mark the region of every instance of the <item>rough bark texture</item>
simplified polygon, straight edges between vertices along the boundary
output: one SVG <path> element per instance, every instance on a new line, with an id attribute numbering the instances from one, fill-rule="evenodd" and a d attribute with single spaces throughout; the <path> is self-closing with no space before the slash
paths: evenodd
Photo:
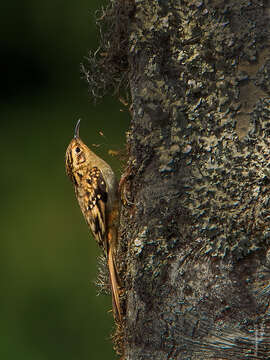
<path id="1" fill-rule="evenodd" d="M 126 312 L 123 334 L 124 359 L 268 359 L 270 352 L 270 320 L 268 310 L 270 294 L 269 278 L 270 266 L 270 177 L 270 57 L 269 44 L 270 2 L 261 0 L 218 1 L 171 1 L 135 0 L 135 8 L 127 28 L 130 88 L 132 96 L 132 119 L 128 142 L 130 150 L 127 175 L 123 188 L 126 200 L 122 213 L 122 240 L 119 252 L 122 283 L 126 290 L 124 307 Z"/>
<path id="2" fill-rule="evenodd" d="M 121 221 L 121 240 L 118 253 L 119 274 L 124 290 L 121 298 L 125 322 L 117 327 L 116 346 L 122 351 L 123 359 L 133 360 L 142 359 L 270 359 L 270 321 L 269 310 L 270 288 L 270 93 L 270 53 L 269 46 L 270 0 L 264 0 L 204 0 L 111 0 L 110 5 L 101 15 L 101 43 L 98 51 L 90 55 L 88 64 L 81 67 L 89 85 L 89 91 L 96 97 L 101 96 L 109 89 L 118 89 L 129 82 L 132 99 L 132 120 L 128 138 L 129 157 L 128 166 L 122 185 L 123 203 Z"/>

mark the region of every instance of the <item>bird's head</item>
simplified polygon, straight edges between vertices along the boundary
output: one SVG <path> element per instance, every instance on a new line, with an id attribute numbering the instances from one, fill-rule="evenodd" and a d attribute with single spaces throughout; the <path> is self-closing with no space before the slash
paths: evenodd
<path id="1" fill-rule="evenodd" d="M 71 141 L 66 151 L 65 163 L 66 167 L 66 172 L 69 177 L 70 177 L 72 181 L 74 177 L 74 173 L 84 169 L 87 165 L 89 163 L 91 150 L 84 143 L 79 137 L 79 133 L 80 119 L 79 119 L 76 125 L 73 139 Z"/>

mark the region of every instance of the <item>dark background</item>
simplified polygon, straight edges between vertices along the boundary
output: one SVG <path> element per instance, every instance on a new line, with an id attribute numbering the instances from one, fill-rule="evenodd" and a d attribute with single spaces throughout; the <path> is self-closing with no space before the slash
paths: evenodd
<path id="1" fill-rule="evenodd" d="M 98 296 L 94 282 L 97 271 L 97 258 L 99 250 L 90 234 L 78 207 L 72 186 L 65 174 L 64 163 L 65 150 L 72 136 L 77 119 L 81 118 L 81 137 L 88 144 L 102 144 L 95 151 L 107 160 L 119 176 L 121 169 L 119 159 L 108 156 L 108 150 L 123 149 L 129 119 L 127 111 L 120 112 L 122 106 L 117 99 L 109 97 L 95 106 L 90 100 L 85 82 L 80 78 L 79 66 L 90 49 L 98 47 L 98 34 L 95 24 L 94 12 L 102 5 L 101 1 L 90 1 L 70 2 L 59 0 L 50 1 L 20 0 L 0 4 L 0 61 L 1 69 L 0 102 L 1 136 L 1 225 L 0 260 L 0 358 L 5 360 L 102 359 L 114 359 L 110 338 L 113 326 L 112 315 L 108 312 L 111 307 L 111 297 L 103 295 Z M 105 138 L 99 135 L 99 131 L 104 132 Z"/>

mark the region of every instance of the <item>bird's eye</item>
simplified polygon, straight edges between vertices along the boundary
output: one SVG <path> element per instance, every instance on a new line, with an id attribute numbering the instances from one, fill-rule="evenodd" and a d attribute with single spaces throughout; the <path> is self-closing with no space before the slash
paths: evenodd
<path id="1" fill-rule="evenodd" d="M 79 147 L 75 147 L 77 148 L 75 150 L 77 154 L 78 153 L 81 151 Z"/>

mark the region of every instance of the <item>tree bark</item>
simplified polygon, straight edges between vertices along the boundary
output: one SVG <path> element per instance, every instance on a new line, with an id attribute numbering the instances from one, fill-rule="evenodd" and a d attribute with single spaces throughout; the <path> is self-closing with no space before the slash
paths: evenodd
<path id="1" fill-rule="evenodd" d="M 120 275 L 125 292 L 122 298 L 125 315 L 122 338 L 124 359 L 267 359 L 270 355 L 269 281 L 270 261 L 270 174 L 269 170 L 270 148 L 270 80 L 269 23 L 270 1 L 228 1 L 222 0 L 210 1 L 171 1 L 135 0 L 133 14 L 127 27 L 129 76 L 132 99 L 132 120 L 128 137 L 129 155 L 128 167 L 123 184 L 123 203 L 121 221 L 121 242 L 119 248 L 119 261 Z"/>

